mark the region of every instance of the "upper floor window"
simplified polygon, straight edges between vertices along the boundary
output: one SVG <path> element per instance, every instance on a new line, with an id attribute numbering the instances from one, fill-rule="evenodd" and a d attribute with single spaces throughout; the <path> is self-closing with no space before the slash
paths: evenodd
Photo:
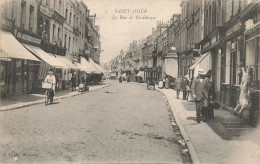
<path id="1" fill-rule="evenodd" d="M 59 12 L 62 13 L 62 2 L 63 1 L 59 0 Z"/>
<path id="2" fill-rule="evenodd" d="M 66 8 L 65 17 L 66 21 L 68 17 L 68 9 Z"/>
<path id="3" fill-rule="evenodd" d="M 76 17 L 75 13 L 73 19 L 74 25 L 75 26 Z"/>
<path id="4" fill-rule="evenodd" d="M 35 24 L 33 23 L 34 19 L 34 6 L 30 5 L 29 19 L 29 31 L 33 32 L 32 31 L 33 27 L 31 27 Z"/>
<path id="5" fill-rule="evenodd" d="M 21 28 L 24 28 L 26 19 L 26 2 L 25 4 L 22 0 L 21 5 L 21 17 L 20 24 Z"/>
<path id="6" fill-rule="evenodd" d="M 69 20 L 69 24 L 71 24 L 71 19 L 72 13 L 70 11 Z"/>

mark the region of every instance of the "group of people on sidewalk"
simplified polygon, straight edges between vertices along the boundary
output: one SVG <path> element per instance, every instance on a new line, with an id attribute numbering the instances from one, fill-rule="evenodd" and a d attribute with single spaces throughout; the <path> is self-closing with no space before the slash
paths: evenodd
<path id="1" fill-rule="evenodd" d="M 203 69 L 199 69 L 201 70 L 198 70 L 198 76 L 194 78 L 192 82 L 191 89 L 192 96 L 194 99 L 196 103 L 196 109 L 197 121 L 199 124 L 201 120 L 204 121 L 214 118 L 214 108 L 219 108 L 219 106 L 215 101 L 216 99 L 215 86 L 212 80 L 212 71 L 210 70 L 206 73 Z"/>
<path id="2" fill-rule="evenodd" d="M 193 78 L 189 79 L 187 75 L 182 78 L 183 77 L 178 77 L 176 80 L 176 85 L 175 83 L 176 89 L 176 96 L 178 100 L 181 90 L 183 93 L 183 100 L 186 100 L 194 102 L 195 100 L 196 106 L 196 111 L 197 121 L 199 124 L 201 120 L 205 121 L 208 119 L 214 118 L 214 108 L 219 108 L 219 106 L 215 101 L 216 99 L 215 86 L 212 80 L 212 69 L 207 72 L 203 69 L 198 69 L 197 73 L 199 74 Z"/>

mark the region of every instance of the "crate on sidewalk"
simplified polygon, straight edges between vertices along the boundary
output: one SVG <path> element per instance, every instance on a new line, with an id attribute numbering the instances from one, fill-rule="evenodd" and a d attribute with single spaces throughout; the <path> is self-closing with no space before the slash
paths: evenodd
<path id="1" fill-rule="evenodd" d="M 53 85 L 52 83 L 46 82 L 42 82 L 42 88 L 45 89 L 51 89 Z"/>

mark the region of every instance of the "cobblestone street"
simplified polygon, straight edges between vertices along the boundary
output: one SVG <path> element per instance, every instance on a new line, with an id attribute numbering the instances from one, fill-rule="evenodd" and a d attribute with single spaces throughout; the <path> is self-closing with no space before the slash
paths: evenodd
<path id="1" fill-rule="evenodd" d="M 14 110 L 0 112 L 1 126 L 0 131 L 1 141 L 0 139 L 1 152 L 1 162 L 56 162 L 142 162 L 161 162 L 182 163 L 183 160 L 180 154 L 180 148 L 176 141 L 178 137 L 174 132 L 170 122 L 168 112 L 162 94 L 156 91 L 146 90 L 146 87 L 129 83 L 119 83 L 116 81 L 110 81 L 112 86 L 70 98 L 58 100 L 54 104 L 47 106 L 41 104 Z"/>

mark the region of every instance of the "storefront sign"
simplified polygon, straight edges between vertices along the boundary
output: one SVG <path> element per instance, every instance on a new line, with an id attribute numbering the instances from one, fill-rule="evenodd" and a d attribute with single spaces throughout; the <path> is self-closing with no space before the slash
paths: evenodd
<path id="1" fill-rule="evenodd" d="M 29 42 L 40 45 L 41 43 L 41 39 L 36 38 L 22 33 L 21 32 L 17 32 L 17 33 L 16 37 Z"/>
<path id="2" fill-rule="evenodd" d="M 210 46 L 210 42 L 207 42 L 207 43 L 203 45 L 203 49 L 204 49 Z"/>
<path id="3" fill-rule="evenodd" d="M 229 29 L 228 29 L 226 33 L 226 37 L 232 34 L 237 31 L 241 28 L 241 22 L 239 22 L 237 23 Z"/>
<path id="4" fill-rule="evenodd" d="M 58 23 L 63 24 L 65 20 L 65 18 L 58 13 L 59 12 L 54 11 L 52 16 L 53 20 L 54 18 Z"/>
<path id="5" fill-rule="evenodd" d="M 53 17 L 52 16 L 54 12 L 54 11 L 50 9 L 47 5 L 43 5 L 43 3 L 40 7 L 40 12 L 44 14 L 49 17 Z"/>

